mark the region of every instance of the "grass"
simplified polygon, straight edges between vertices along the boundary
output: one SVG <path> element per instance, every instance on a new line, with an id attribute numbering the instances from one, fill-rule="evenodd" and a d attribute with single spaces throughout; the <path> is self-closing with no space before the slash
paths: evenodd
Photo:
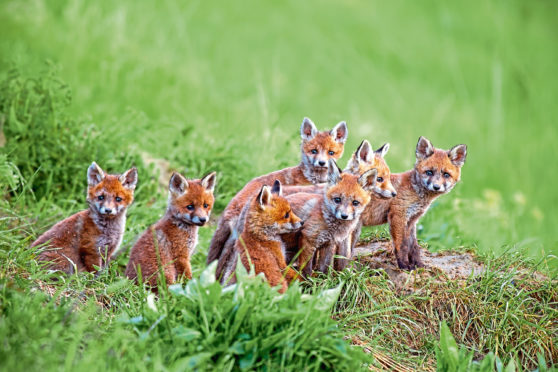
<path id="1" fill-rule="evenodd" d="M 524 366 L 537 367 L 537 354 L 550 356 L 550 360 L 556 360 L 558 353 L 555 343 L 556 311 L 555 307 L 558 300 L 555 279 L 534 279 L 530 271 L 518 276 L 518 269 L 526 266 L 520 258 L 507 256 L 485 261 L 488 271 L 481 275 L 464 281 L 437 277 L 424 279 L 419 276 L 415 277 L 414 290 L 410 293 L 396 289 L 383 272 L 361 267 L 357 270 L 347 270 L 334 277 L 329 276 L 316 279 L 310 288 L 317 290 L 344 283 L 343 290 L 335 308 L 335 317 L 352 335 L 360 343 L 375 345 L 378 349 L 420 365 L 428 362 L 429 354 L 425 354 L 423 350 L 431 350 L 438 343 L 440 322 L 446 322 L 458 341 L 472 351 L 477 360 L 491 351 L 501 357 L 505 355 L 513 356 Z"/>
<path id="2" fill-rule="evenodd" d="M 549 165 L 556 156 L 556 110 L 558 49 L 555 45 L 556 4 L 550 1 L 426 2 L 347 2 L 219 3 L 162 1 L 157 3 L 6 0 L 0 7 L 0 216 L 0 370 L 46 369 L 128 370 L 179 369 L 301 369 L 418 368 L 448 370 L 464 362 L 473 370 L 489 363 L 492 368 L 540 369 L 558 363 L 557 263 L 558 241 L 553 233 L 558 216 L 552 211 L 558 200 L 553 188 L 557 180 Z M 416 139 L 423 134 L 445 149 L 457 143 L 468 143 L 469 153 L 459 187 L 435 203 L 418 226 L 419 240 L 430 250 L 474 250 L 488 269 L 483 275 L 462 281 L 427 279 L 415 281 L 415 290 L 408 294 L 395 288 L 384 272 L 360 267 L 318 278 L 281 296 L 247 275 L 233 291 L 207 280 L 205 254 L 214 226 L 200 230 L 200 244 L 193 260 L 194 280 L 153 300 L 145 290 L 121 278 L 129 249 L 139 234 L 164 212 L 166 195 L 158 181 L 162 168 L 146 159 L 166 159 L 170 170 L 178 170 L 193 178 L 218 170 L 216 214 L 249 178 L 298 162 L 298 127 L 303 116 L 310 116 L 322 129 L 346 119 L 350 133 L 344 160 L 364 137 L 376 147 L 389 140 L 392 146 L 387 159 L 394 172 L 411 168 Z M 39 268 L 28 244 L 55 222 L 85 207 L 85 169 L 93 159 L 112 173 L 138 166 L 139 182 L 123 242 L 124 251 L 101 276 L 57 277 Z M 389 239 L 386 226 L 364 229 L 363 240 Z M 251 314 L 238 319 L 239 311 Z"/>

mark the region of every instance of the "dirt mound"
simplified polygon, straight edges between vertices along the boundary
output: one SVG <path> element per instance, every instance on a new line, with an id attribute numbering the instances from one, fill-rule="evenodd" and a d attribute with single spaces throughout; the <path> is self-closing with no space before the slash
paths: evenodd
<path id="1" fill-rule="evenodd" d="M 374 269 L 383 269 L 387 274 L 398 290 L 413 290 L 415 283 L 419 280 L 430 278 L 459 280 L 478 275 L 484 272 L 484 266 L 476 260 L 474 255 L 470 253 L 458 253 L 450 251 L 435 253 L 422 249 L 420 253 L 422 261 L 427 266 L 423 269 L 410 272 L 399 269 L 394 256 L 391 252 L 391 246 L 390 242 L 382 241 L 380 242 L 374 242 L 361 246 L 356 247 L 353 254 L 353 258 L 357 263 L 365 265 Z"/>

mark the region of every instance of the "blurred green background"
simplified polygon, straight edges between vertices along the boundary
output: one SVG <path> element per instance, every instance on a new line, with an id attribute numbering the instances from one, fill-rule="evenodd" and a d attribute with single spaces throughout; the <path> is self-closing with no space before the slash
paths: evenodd
<path id="1" fill-rule="evenodd" d="M 349 137 L 342 166 L 364 137 L 377 147 L 388 141 L 392 146 L 387 158 L 393 172 L 408 170 L 414 164 L 414 148 L 419 135 L 427 136 L 437 147 L 447 148 L 465 142 L 469 150 L 460 185 L 449 195 L 441 197 L 421 223 L 418 236 L 433 248 L 476 247 L 484 253 L 520 250 L 537 260 L 558 252 L 558 241 L 553 230 L 558 223 L 557 165 L 558 120 L 558 2 L 549 0 L 463 1 L 293 1 L 271 2 L 259 1 L 225 2 L 163 0 L 154 2 L 97 0 L 89 1 L 3 0 L 0 4 L 0 70 L 3 75 L 14 66 L 31 75 L 55 68 L 59 77 L 71 87 L 73 98 L 70 108 L 72 115 L 86 118 L 118 141 L 116 151 L 142 151 L 170 161 L 171 166 L 194 178 L 210 168 L 219 170 L 220 208 L 249 178 L 298 162 L 299 124 L 308 115 L 323 130 L 342 120 L 348 121 Z M 548 265 L 558 267 L 555 258 Z"/>

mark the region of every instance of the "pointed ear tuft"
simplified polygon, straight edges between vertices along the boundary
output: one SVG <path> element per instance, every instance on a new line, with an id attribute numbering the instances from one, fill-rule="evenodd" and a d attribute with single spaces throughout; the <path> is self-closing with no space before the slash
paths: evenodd
<path id="1" fill-rule="evenodd" d="M 258 196 L 258 200 L 261 207 L 261 208 L 265 208 L 265 207 L 270 205 L 272 198 L 272 193 L 269 187 L 270 186 L 265 185 L 263 186 L 262 186 L 261 190 Z"/>
<path id="2" fill-rule="evenodd" d="M 282 196 L 282 186 L 280 181 L 276 179 L 272 187 L 271 192 L 279 196 Z"/>
<path id="3" fill-rule="evenodd" d="M 418 141 L 416 148 L 416 157 L 418 160 L 422 160 L 427 158 L 433 154 L 434 152 L 434 148 L 430 141 L 424 137 L 422 136 L 421 136 Z"/>
<path id="4" fill-rule="evenodd" d="M 467 146 L 462 144 L 461 145 L 457 145 L 452 148 L 452 149 L 448 151 L 448 156 L 453 164 L 459 167 L 463 166 L 465 162 L 467 154 Z"/>
<path id="5" fill-rule="evenodd" d="M 104 172 L 96 163 L 97 162 L 92 162 L 92 163 L 89 167 L 87 173 L 88 185 L 91 186 L 95 186 L 101 182 L 105 177 L 105 173 Z"/>
<path id="6" fill-rule="evenodd" d="M 359 184 L 364 190 L 368 191 L 372 191 L 376 183 L 377 174 L 377 170 L 378 169 L 374 168 L 365 172 L 360 176 L 358 180 Z"/>
<path id="7" fill-rule="evenodd" d="M 213 193 L 216 183 L 216 172 L 212 172 L 204 176 L 201 180 L 201 185 L 208 191 L 212 193 Z"/>
<path id="8" fill-rule="evenodd" d="M 333 137 L 336 142 L 343 143 L 347 140 L 348 134 L 348 130 L 347 125 L 344 121 L 340 121 L 330 132 L 331 136 Z"/>
<path id="9" fill-rule="evenodd" d="M 301 137 L 303 141 L 307 141 L 312 139 L 317 135 L 318 131 L 315 125 L 309 118 L 305 117 L 303 120 L 300 131 L 301 131 Z"/>
<path id="10" fill-rule="evenodd" d="M 173 172 L 169 182 L 169 191 L 173 194 L 177 196 L 181 196 L 181 195 L 185 194 L 188 189 L 189 185 L 186 179 L 180 174 L 176 172 Z"/>
<path id="11" fill-rule="evenodd" d="M 328 162 L 328 173 L 327 177 L 328 179 L 328 183 L 331 185 L 337 184 L 341 179 L 341 174 L 342 170 L 339 168 L 336 162 L 333 158 L 330 158 Z"/>
<path id="12" fill-rule="evenodd" d="M 389 151 L 390 145 L 391 144 L 387 143 L 385 144 L 377 150 L 374 152 L 377 154 L 381 157 L 384 158 L 388 151 Z"/>
<path id="13" fill-rule="evenodd" d="M 137 168 L 133 167 L 120 176 L 119 179 L 120 183 L 126 188 L 130 190 L 135 190 L 137 183 L 138 179 L 138 175 Z"/>
<path id="14" fill-rule="evenodd" d="M 371 162 L 372 158 L 372 152 L 373 152 L 371 144 L 366 140 L 363 140 L 361 144 L 359 146 L 355 153 L 357 161 L 360 163 L 361 162 L 367 163 Z"/>

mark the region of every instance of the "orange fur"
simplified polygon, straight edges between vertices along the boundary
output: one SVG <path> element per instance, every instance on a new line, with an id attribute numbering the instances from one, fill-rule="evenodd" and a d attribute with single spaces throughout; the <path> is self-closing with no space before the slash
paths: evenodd
<path id="1" fill-rule="evenodd" d="M 308 185 L 327 181 L 327 162 L 331 159 L 337 159 L 342 156 L 345 142 L 347 137 L 347 128 L 344 122 L 340 123 L 330 131 L 319 132 L 311 121 L 305 118 L 301 127 L 301 148 L 302 162 L 297 166 L 288 168 L 255 178 L 246 184 L 228 204 L 219 220 L 217 229 L 211 241 L 208 253 L 207 264 L 224 256 L 229 257 L 235 242 L 231 240 L 231 230 L 238 222 L 238 218 L 247 202 L 260 190 L 263 185 L 271 185 L 276 179 L 284 185 Z M 228 245 L 229 249 L 225 249 Z"/>
<path id="2" fill-rule="evenodd" d="M 87 201 L 89 205 L 89 209 L 77 213 L 57 223 L 32 243 L 30 247 L 47 247 L 38 254 L 38 261 L 48 262 L 47 268 L 71 273 L 85 271 L 94 272 L 99 268 L 104 268 L 119 248 L 124 231 L 127 207 L 133 202 L 133 194 L 137 181 L 137 171 L 134 167 L 121 175 L 106 175 L 97 164 L 93 163 L 88 170 L 88 184 Z"/>
<path id="3" fill-rule="evenodd" d="M 391 175 L 391 181 L 397 192 L 397 197 L 390 199 L 381 199 L 376 196 L 362 214 L 361 221 L 363 225 L 368 226 L 383 224 L 389 222 L 393 248 L 400 268 L 405 269 L 413 269 L 418 266 L 423 266 L 419 253 L 420 247 L 416 238 L 416 224 L 419 219 L 428 209 L 433 200 L 445 193 L 450 191 L 460 179 L 461 168 L 466 158 L 466 145 L 458 145 L 447 151 L 434 148 L 427 139 L 421 137 L 417 145 L 416 154 L 417 160 L 413 169 L 403 173 Z M 353 235 L 352 246 L 356 243 L 360 229 Z"/>
<path id="4" fill-rule="evenodd" d="M 346 264 L 346 259 L 334 260 L 334 255 L 339 255 L 349 258 L 350 252 L 348 243 L 350 235 L 357 225 L 360 215 L 371 198 L 370 193 L 375 185 L 377 174 L 376 170 L 368 170 L 361 176 L 348 173 L 340 173 L 333 161 L 330 170 L 330 180 L 322 194 L 300 193 L 289 195 L 286 199 L 291 203 L 293 210 L 305 221 L 303 229 L 294 239 L 292 234 L 284 237 L 284 241 L 288 248 L 288 259 L 292 259 L 293 249 L 298 252 L 298 266 L 306 276 L 310 275 L 314 268 L 324 273 L 333 261 L 335 269 L 342 269 Z"/>
<path id="5" fill-rule="evenodd" d="M 152 287 L 156 287 L 159 270 L 163 272 L 167 285 L 174 283 L 181 277 L 192 278 L 190 259 L 196 247 L 198 235 L 198 227 L 204 225 L 209 219 L 214 200 L 215 173 L 211 173 L 199 180 L 187 180 L 178 173 L 173 173 L 169 183 L 169 199 L 166 213 L 158 222 L 145 231 L 133 247 L 125 273 L 128 278 L 136 280 L 138 275 L 138 271 L 141 271 L 142 279 Z"/>
<path id="6" fill-rule="evenodd" d="M 296 277 L 296 273 L 286 265 L 280 235 L 299 231 L 303 224 L 300 218 L 292 212 L 291 207 L 285 198 L 281 196 L 281 182 L 276 181 L 272 190 L 267 186 L 263 186 L 259 194 L 249 202 L 246 208 L 246 225 L 240 237 L 235 244 L 235 249 L 240 257 L 242 263 L 248 271 L 252 264 L 256 274 L 263 273 L 271 286 L 281 286 L 279 292 L 284 294 L 289 283 Z M 229 271 L 225 280 L 231 276 L 234 283 L 234 274 Z"/>

